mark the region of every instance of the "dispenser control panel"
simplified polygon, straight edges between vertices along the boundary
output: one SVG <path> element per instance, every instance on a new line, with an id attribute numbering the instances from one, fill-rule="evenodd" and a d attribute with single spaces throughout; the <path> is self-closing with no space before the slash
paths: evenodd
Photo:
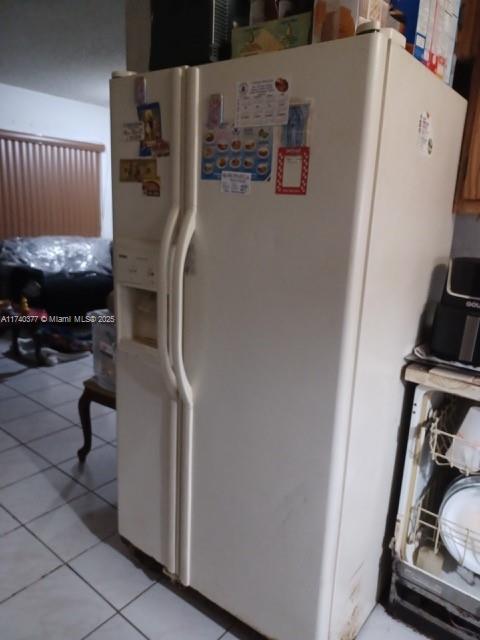
<path id="1" fill-rule="evenodd" d="M 115 250 L 115 265 L 116 277 L 118 284 L 128 285 L 149 290 L 155 290 L 157 286 L 157 274 L 158 246 L 136 244 L 134 245 L 116 243 Z"/>

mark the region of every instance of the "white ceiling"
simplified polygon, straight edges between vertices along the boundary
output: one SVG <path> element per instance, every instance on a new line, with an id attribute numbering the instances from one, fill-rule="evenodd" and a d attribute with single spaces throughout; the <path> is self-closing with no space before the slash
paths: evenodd
<path id="1" fill-rule="evenodd" d="M 108 106 L 108 82 L 112 70 L 126 68 L 125 19 L 125 0 L 0 0 L 0 82 L 72 99 L 104 106 Z"/>

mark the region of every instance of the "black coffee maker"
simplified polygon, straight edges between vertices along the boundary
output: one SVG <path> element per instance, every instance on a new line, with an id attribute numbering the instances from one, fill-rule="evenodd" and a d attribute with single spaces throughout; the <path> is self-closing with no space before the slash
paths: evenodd
<path id="1" fill-rule="evenodd" d="M 434 318 L 430 348 L 433 355 L 447 360 L 456 361 L 475 366 L 480 365 L 480 259 L 474 258 L 461 257 L 450 260 L 447 279 L 441 301 L 438 306 Z"/>

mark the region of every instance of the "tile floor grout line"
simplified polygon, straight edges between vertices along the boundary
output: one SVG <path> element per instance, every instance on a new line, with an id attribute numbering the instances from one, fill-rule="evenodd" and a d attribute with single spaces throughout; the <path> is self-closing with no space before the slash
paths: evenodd
<path id="1" fill-rule="evenodd" d="M 59 379 L 55 378 L 47 373 L 44 373 L 54 380 L 58 381 L 57 384 L 42 386 L 38 388 L 29 389 L 28 393 L 34 393 L 38 391 L 42 391 L 46 389 L 50 389 L 57 386 L 62 383 Z M 8 383 L 8 381 L 2 381 L 2 384 L 6 384 L 7 388 L 15 391 L 20 394 L 27 393 L 23 390 L 20 390 Z M 35 377 L 38 374 L 31 374 Z M 31 376 L 27 376 L 27 378 L 29 377 Z"/>
<path id="2" fill-rule="evenodd" d="M 91 488 L 87 485 L 83 483 L 78 479 L 71 475 L 65 471 L 60 467 L 54 464 L 51 465 L 56 468 L 70 478 L 88 490 L 94 493 L 96 489 L 104 486 L 110 482 L 117 479 L 116 476 L 111 480 L 97 487 Z M 91 452 L 102 449 L 110 443 L 104 443 L 92 450 Z M 73 456 L 66 461 L 61 462 L 60 464 L 64 464 L 69 461 L 74 459 L 78 456 Z M 110 445 L 111 448 L 116 449 L 116 446 Z M 76 463 L 79 465 L 82 463 Z"/>
<path id="3" fill-rule="evenodd" d="M 26 587 L 22 588 L 21 591 L 36 583 L 57 569 L 63 566 L 67 568 L 76 575 L 116 611 L 119 610 L 106 600 L 106 599 L 102 594 L 97 591 L 97 589 L 87 582 L 74 568 L 69 565 L 79 554 L 68 560 L 63 560 L 56 551 L 45 542 L 33 531 L 26 525 L 21 526 L 29 533 L 59 560 L 61 564 L 51 571 L 45 574 Z M 109 537 L 110 535 L 103 539 L 99 538 L 95 543 L 83 551 L 90 550 Z M 3 604 L 4 601 L 0 601 L 0 605 Z"/>
<path id="4" fill-rule="evenodd" d="M 18 517 L 13 514 L 8 508 L 4 506 L 4 504 L 0 502 L 0 505 L 8 514 L 9 515 L 19 523 L 19 526 L 23 526 L 23 524 L 18 518 Z M 1 536 L 6 535 L 10 532 L 6 532 L 5 534 L 1 534 Z"/>
<path id="5" fill-rule="evenodd" d="M 119 610 L 117 615 L 118 615 L 135 629 L 140 635 L 148 640 L 151 640 L 151 637 L 146 635 L 143 631 L 139 628 L 120 611 Z M 144 591 L 143 591 L 141 595 L 143 595 L 148 589 Z M 154 586 L 152 584 L 150 588 Z"/>
<path id="6" fill-rule="evenodd" d="M 117 534 L 118 536 L 118 531 L 114 532 L 116 533 L 110 534 L 108 536 L 101 540 L 99 539 L 97 543 L 91 547 L 88 547 L 90 548 L 84 550 L 66 562 L 68 564 L 75 561 L 83 555 L 94 548 L 95 547 L 99 545 L 97 544 L 105 543 L 112 538 L 114 538 Z"/>
<path id="7" fill-rule="evenodd" d="M 69 400 L 65 402 L 60 405 L 56 405 L 55 407 L 50 408 L 51 411 L 62 417 L 63 417 L 71 422 L 76 426 L 82 427 L 79 423 L 74 423 L 68 418 L 67 418 L 55 410 L 57 408 L 74 401 Z M 96 417 L 104 417 L 102 416 L 107 415 L 111 412 L 116 410 L 110 410 L 105 413 L 98 416 Z M 78 399 L 76 402 L 78 403 Z"/>
<path id="8" fill-rule="evenodd" d="M 117 477 L 116 477 L 112 480 L 110 480 L 96 487 L 95 491 L 99 489 L 103 488 L 108 484 L 117 480 Z"/>
<path id="9" fill-rule="evenodd" d="M 55 411 L 55 407 L 49 407 L 38 401 L 33 399 L 25 392 L 16 390 L 18 395 L 23 396 L 27 398 L 32 402 L 34 402 L 44 409 L 47 409 L 59 415 L 73 424 L 80 426 L 78 423 L 73 423 L 70 419 Z M 54 379 L 59 380 L 59 384 L 64 383 L 81 392 L 82 390 L 77 387 L 64 379 L 65 378 L 61 379 L 52 374 L 47 371 L 43 371 L 41 368 L 40 372 L 42 371 Z M 44 387 L 43 389 L 39 389 L 36 391 L 46 390 L 44 389 L 53 388 L 58 385 L 52 385 L 52 387 Z M 68 401 L 55 406 L 61 406 L 68 403 L 73 401 L 66 400 Z M 8 382 L 6 386 L 10 389 L 12 388 L 8 386 Z M 32 393 L 36 392 L 33 389 L 31 392 Z M 102 415 L 107 415 L 108 412 Z M 6 381 L 2 381 L 1 384 Z M 0 404 L 2 401 L 0 399 Z M 18 417 L 23 417 L 22 415 Z M 62 364 L 64 363 L 59 363 Z M 87 379 L 89 378 L 84 378 Z M 31 414 L 26 414 L 29 415 Z M 102 416 L 97 416 L 100 417 Z"/>
<path id="10" fill-rule="evenodd" d="M 120 613 L 120 609 L 107 600 L 107 598 L 100 593 L 97 588 L 92 585 L 76 570 L 67 563 L 65 563 L 68 568 L 79 578 L 111 607 L 113 608 L 116 613 Z"/>
<path id="11" fill-rule="evenodd" d="M 107 501 L 101 496 L 97 495 L 94 490 L 89 489 L 83 485 L 80 485 L 86 492 L 68 499 L 62 497 L 63 503 L 52 508 L 24 522 L 23 522 L 16 516 L 0 501 L 0 506 L 13 518 L 18 522 L 20 526 L 27 528 L 29 524 L 44 516 L 52 513 L 58 509 L 63 507 L 80 498 L 84 497 L 89 493 L 93 495 L 104 502 L 116 511 L 116 507 Z M 52 469 L 53 466 L 43 470 L 46 471 Z M 4 534 L 0 534 L 0 537 L 9 533 L 8 531 Z M 73 480 L 70 476 L 67 475 L 68 479 Z M 55 470 L 61 471 L 59 468 Z M 42 471 L 38 473 L 44 473 Z M 13 486 L 12 484 L 7 486 Z M 34 476 L 29 476 L 30 478 Z M 17 481 L 21 482 L 22 480 Z"/>
<path id="12" fill-rule="evenodd" d="M 91 588 L 116 611 L 117 614 L 121 614 L 121 611 L 127 607 L 135 601 L 135 600 L 143 595 L 150 589 L 158 583 L 157 581 L 153 581 L 153 583 L 144 589 L 141 593 L 136 596 L 130 601 L 121 607 L 120 608 L 115 605 L 111 602 L 97 590 L 97 588 L 90 584 L 75 568 L 71 566 L 67 563 L 65 563 L 69 568 Z M 88 550 L 90 550 L 94 547 L 92 547 Z M 104 542 L 103 540 L 100 542 Z M 72 562 L 72 560 L 68 562 Z"/>
<path id="13" fill-rule="evenodd" d="M 63 464 L 78 457 L 76 453 L 72 456 L 64 460 L 59 461 L 58 463 L 54 463 L 51 461 L 44 455 L 36 451 L 36 450 L 29 446 L 29 443 L 18 443 L 24 447 L 30 452 L 39 457 L 46 462 L 51 466 L 56 466 L 60 471 L 60 469 L 57 465 Z M 99 448 L 105 445 L 99 445 L 101 446 L 92 448 L 92 450 Z M 31 475 L 37 475 L 36 474 Z M 72 427 L 67 427 L 70 428 Z M 5 487 L 0 487 L 3 488 Z"/>
<path id="14" fill-rule="evenodd" d="M 50 407 L 47 405 L 37 400 L 32 399 L 30 396 L 26 396 L 30 401 L 35 402 L 40 405 L 43 409 L 54 411 L 55 407 Z M 66 404 L 70 402 L 78 402 L 78 398 L 77 400 L 68 400 L 59 404 L 54 406 L 60 406 L 64 404 Z M 73 385 L 69 385 L 72 386 L 73 388 Z M 57 414 L 60 415 L 62 414 Z"/>
<path id="15" fill-rule="evenodd" d="M 10 434 L 2 427 L 4 426 L 0 426 L 0 429 L 5 433 L 14 439 L 19 445 L 23 445 L 26 443 L 21 442 L 18 438 L 17 436 Z M 0 453 L 4 453 L 2 452 L 4 451 L 0 452 Z M 10 447 L 13 448 L 15 447 Z M 17 444 L 16 446 L 18 446 Z"/>
<path id="16" fill-rule="evenodd" d="M 23 444 L 18 441 L 18 439 L 13 436 L 12 436 L 1 427 L 0 426 L 0 431 L 4 433 L 6 435 L 11 437 L 15 442 L 15 444 L 8 446 L 0 451 L 0 455 L 15 448 L 19 446 L 19 444 Z"/>
<path id="17" fill-rule="evenodd" d="M 123 612 L 126 608 L 132 604 L 138 599 L 151 589 L 156 585 L 161 583 L 158 582 L 158 580 L 154 580 L 152 584 L 147 587 L 130 601 L 119 609 L 118 608 L 118 613 L 127 619 Z"/>
<path id="18" fill-rule="evenodd" d="M 141 636 L 147 640 L 151 640 L 152 639 L 143 632 L 134 624 L 119 611 L 116 612 L 112 617 L 105 621 L 94 629 L 86 636 L 85 636 L 80 640 L 88 640 L 89 637 L 112 619 L 117 616 L 121 617 L 121 618 L 137 631 Z"/>
<path id="19" fill-rule="evenodd" d="M 33 477 L 55 466 L 51 463 L 48 464 L 50 465 L 46 467 L 31 474 L 29 474 L 21 478 L 14 481 L 15 482 L 7 483 L 6 485 L 0 486 L 0 492 L 4 489 L 8 488 L 22 481 Z M 18 445 L 21 446 L 26 446 L 24 445 Z"/>
<path id="20" fill-rule="evenodd" d="M 25 392 L 17 391 L 18 396 L 22 396 L 35 403 L 39 406 L 39 410 L 31 413 L 26 414 L 23 416 L 18 416 L 12 419 L 2 421 L 5 423 L 11 422 L 11 421 L 32 415 L 41 411 L 45 411 L 46 408 L 68 421 L 71 422 L 69 419 L 54 411 L 52 407 L 47 407 L 43 404 L 33 399 Z M 60 406 L 72 401 L 67 401 L 56 406 Z M 0 408 L 2 402 L 10 399 L 8 398 L 0 401 Z M 53 385 L 56 386 L 58 385 Z M 69 385 L 72 386 L 74 385 Z M 48 388 L 50 387 L 45 387 Z"/>
<path id="21" fill-rule="evenodd" d="M 32 369 L 35 371 L 48 373 L 54 377 L 58 377 L 49 372 L 58 366 L 65 365 L 79 365 L 89 367 L 83 363 L 93 357 L 93 351 L 82 352 L 90 355 L 88 355 L 58 362 L 52 365 L 33 363 L 31 362 L 27 363 L 16 358 L 12 357 L 11 348 L 11 342 L 9 348 L 9 349 L 2 354 L 6 359 L 17 364 L 24 365 L 28 370 Z"/>
<path id="22" fill-rule="evenodd" d="M 61 384 L 62 380 L 61 380 L 52 374 L 39 368 L 38 370 L 31 371 L 27 368 L 26 372 L 21 371 L 28 377 L 28 373 L 34 375 L 43 373 L 49 376 L 54 380 L 58 380 L 58 384 Z M 26 393 L 13 387 L 8 384 L 8 380 L 11 378 L 14 380 L 18 378 L 19 373 L 18 375 L 13 375 L 6 379 L 0 381 L 0 384 L 6 384 L 7 388 L 16 391 L 18 395 L 26 395 Z M 58 386 L 57 384 L 49 386 L 40 388 L 41 389 L 33 389 L 29 391 L 33 393 L 33 392 L 53 387 Z M 15 371 L 11 373 L 16 373 Z M 71 383 L 65 382 L 67 384 Z"/>
<path id="23" fill-rule="evenodd" d="M 61 560 L 62 564 L 67 565 L 75 560 L 84 553 L 92 549 L 99 544 L 118 534 L 118 530 L 102 538 L 96 534 L 92 534 L 97 537 L 97 541 L 79 553 L 68 560 L 63 560 L 53 549 L 49 547 L 47 543 L 42 540 L 38 536 L 29 526 L 31 524 L 37 520 L 69 504 L 76 499 L 84 498 L 89 492 L 99 499 L 101 498 L 92 491 L 88 489 L 86 493 L 75 497 L 64 503 L 47 511 L 24 523 L 20 523 L 20 527 L 25 529 L 39 541 L 50 551 Z M 115 510 L 113 506 L 107 503 L 111 508 Z M 19 528 L 17 526 L 13 531 Z M 18 517 L 14 519 L 18 521 Z M 3 504 L 0 504 L 4 509 Z"/>
<path id="24" fill-rule="evenodd" d="M 20 528 L 23 528 L 60 561 L 59 565 L 50 571 L 44 574 L 37 579 L 13 593 L 6 598 L 0 601 L 0 607 L 8 600 L 12 598 L 21 592 L 36 584 L 60 568 L 65 567 L 71 571 L 78 577 L 111 607 L 112 607 L 117 614 L 120 611 L 114 606 L 94 587 L 89 583 L 69 565 L 77 556 L 67 561 L 63 560 L 58 554 L 33 531 L 23 524 Z M 98 544 L 112 536 L 110 535 L 103 539 L 99 538 L 97 542 L 84 551 L 90 550 Z"/>
<path id="25" fill-rule="evenodd" d="M 37 579 L 25 586 L 19 589 L 2 600 L 0 600 L 0 607 L 6 603 L 9 600 L 16 596 L 30 587 L 36 584 L 50 575 L 65 565 L 62 561 L 61 564 L 52 569 L 41 576 Z M 44 546 L 50 551 L 46 545 L 41 541 L 42 545 Z"/>
<path id="26" fill-rule="evenodd" d="M 54 511 L 58 508 L 69 503 L 77 498 L 82 497 L 88 493 L 91 493 L 114 509 L 118 511 L 118 508 L 107 500 L 102 496 L 97 494 L 96 490 L 101 488 L 112 482 L 117 481 L 116 477 L 99 486 L 92 489 L 70 475 L 60 467 L 52 463 L 45 459 L 51 465 L 43 469 L 6 485 L 0 488 L 0 494 L 3 489 L 11 487 L 18 483 L 50 470 L 54 468 L 71 481 L 85 489 L 85 493 L 74 497 L 68 500 L 64 500 L 63 504 L 48 510 L 40 515 L 25 522 L 21 522 L 14 516 L 20 523 L 22 527 L 36 519 Z M 36 452 L 28 448 L 26 444 L 22 443 L 18 446 L 22 446 L 36 454 Z M 0 504 L 4 509 L 8 511 L 9 515 L 13 515 L 4 506 L 3 502 L 0 501 Z M 101 445 L 98 449 L 106 445 Z M 75 456 L 67 460 L 72 460 Z M 59 464 L 64 464 L 64 461 Z"/>
<path id="27" fill-rule="evenodd" d="M 18 394 L 18 396 L 12 398 L 8 398 L 0 401 L 0 409 L 2 402 L 7 402 L 13 399 L 17 399 L 21 397 L 25 398 L 38 405 L 39 409 L 29 413 L 22 415 L 17 416 L 5 420 L 5 419 L 0 418 L 0 425 L 7 424 L 17 419 L 29 417 L 38 413 L 45 410 L 44 406 L 24 394 Z"/>
<path id="28" fill-rule="evenodd" d="M 83 430 L 80 424 L 73 423 L 63 416 L 61 416 L 50 409 L 47 410 L 71 423 L 64 426 L 59 429 L 43 435 L 32 439 L 28 441 L 22 441 L 16 436 L 5 430 L 5 429 L 0 423 L 0 430 L 14 439 L 19 443 L 26 446 L 32 442 L 35 442 L 44 438 L 55 435 L 61 432 L 76 426 L 79 430 Z M 92 437 L 93 436 L 106 444 L 110 444 L 114 441 L 105 439 L 104 437 L 100 436 L 94 432 L 93 428 L 94 424 L 92 424 Z M 15 420 L 25 418 L 36 415 L 36 413 L 40 413 L 40 411 L 32 414 L 28 414 L 27 416 L 20 416 L 11 421 L 8 421 L 6 424 Z M 15 445 L 6 448 L 1 451 L 0 450 L 0 454 L 10 449 L 14 448 Z M 65 460 L 61 461 L 61 463 L 65 462 L 76 456 L 72 456 Z M 92 418 L 92 423 L 97 419 L 98 418 Z M 104 416 L 98 416 L 99 419 Z M 96 447 L 92 447 L 92 451 Z M 33 452 L 37 453 L 34 449 Z M 30 399 L 27 395 L 26 397 Z"/>
<path id="29" fill-rule="evenodd" d="M 18 439 L 18 436 L 15 436 L 6 431 L 3 427 L 0 426 L 0 430 L 4 431 L 8 435 L 14 438 L 23 445 L 27 445 L 29 444 L 50 436 L 56 435 L 60 433 L 77 425 L 67 424 L 69 425 L 64 426 L 57 430 L 34 438 L 28 441 L 22 441 Z M 5 449 L 0 452 L 1 453 L 4 451 L 9 449 Z"/>
<path id="30" fill-rule="evenodd" d="M 108 618 L 89 632 L 88 633 L 87 635 L 81 636 L 83 637 L 79 640 L 88 640 L 91 636 L 103 626 L 115 618 L 117 614 L 117 612 L 115 612 L 112 616 Z"/>
<path id="31" fill-rule="evenodd" d="M 75 500 L 85 497 L 89 493 L 93 493 L 87 489 L 86 492 L 74 497 L 67 500 L 64 499 L 63 503 L 46 511 L 26 521 L 21 523 L 24 527 L 28 528 L 28 526 L 40 518 L 44 517 L 46 515 L 51 514 L 55 511 L 69 504 Z M 3 503 L 0 502 L 0 504 L 3 508 Z"/>
<path id="32" fill-rule="evenodd" d="M 55 466 L 64 464 L 75 459 L 78 459 L 78 455 L 76 451 L 74 455 L 67 458 L 60 460 L 57 462 L 51 462 L 45 455 L 40 453 L 36 450 L 28 446 L 31 443 L 22 443 L 24 446 L 34 453 L 40 456 Z M 96 446 L 92 446 L 91 451 L 93 451 L 104 446 L 105 445 L 110 443 L 107 442 L 102 442 Z M 50 435 L 56 435 L 54 433 Z M 50 437 L 48 435 L 44 437 Z M 35 442 L 40 439 L 33 441 Z M 67 428 L 72 428 L 71 426 Z M 96 435 L 95 438 L 98 439 Z"/>
<path id="33" fill-rule="evenodd" d="M 67 567 L 76 575 L 91 589 L 111 607 L 113 608 L 115 612 L 112 617 L 103 622 L 101 626 L 116 615 L 119 615 L 143 637 L 148 638 L 145 634 L 128 620 L 125 616 L 120 613 L 120 610 L 111 603 L 86 580 L 81 576 L 71 567 L 70 563 L 80 556 L 89 551 L 98 545 L 117 535 L 118 531 L 102 538 L 98 537 L 96 542 L 91 546 L 67 561 L 65 561 L 51 548 L 32 531 L 28 526 L 28 524 L 68 504 L 74 500 L 85 496 L 92 493 L 96 498 L 101 500 L 117 512 L 117 508 L 102 496 L 96 493 L 96 491 L 116 480 L 116 477 L 101 484 L 93 488 L 88 487 L 59 467 L 58 464 L 63 464 L 69 460 L 74 459 L 75 455 L 66 460 L 53 463 L 40 453 L 28 446 L 30 442 L 35 442 L 44 438 L 64 431 L 72 426 L 80 426 L 73 423 L 70 419 L 63 416 L 55 411 L 55 407 L 49 407 L 38 401 L 33 399 L 26 393 L 14 389 L 18 396 L 25 397 L 31 401 L 36 403 L 39 407 L 44 408 L 65 419 L 71 424 L 64 427 L 56 431 L 34 439 L 24 443 L 14 436 L 11 436 L 18 444 L 8 448 L 5 451 L 21 446 L 35 455 L 37 455 L 46 462 L 49 466 L 39 471 L 29 475 L 5 486 L 8 487 L 53 468 L 62 473 L 71 480 L 86 490 L 86 492 L 80 496 L 76 496 L 68 500 L 62 499 L 64 503 L 24 523 L 21 522 L 6 509 L 5 510 L 19 524 L 12 532 L 19 528 L 23 528 L 27 531 L 59 560 L 60 565 L 27 586 L 17 591 L 6 599 L 0 602 L 0 604 L 13 597 L 63 566 Z M 111 441 L 94 434 L 102 444 L 94 448 L 101 448 L 107 445 L 116 450 L 116 446 Z M 125 608 L 135 600 L 142 595 L 158 582 L 156 579 L 151 585 L 122 607 Z M 25 416 L 18 416 L 18 418 L 26 417 L 33 415 L 41 410 L 41 409 Z M 85 638 L 92 634 L 96 630 L 92 630 Z M 5 431 L 7 435 L 11 434 Z"/>
<path id="34" fill-rule="evenodd" d="M 16 526 L 9 530 L 2 533 L 0 533 L 0 540 L 4 537 L 13 532 L 24 526 L 22 524 L 18 523 L 17 526 Z M 10 512 L 9 515 L 11 515 Z"/>
<path id="35" fill-rule="evenodd" d="M 82 484 L 81 482 L 72 476 L 61 469 L 60 465 L 65 464 L 65 463 L 78 458 L 77 452 L 70 457 L 57 463 L 54 463 L 49 460 L 43 455 L 39 453 L 30 447 L 29 448 L 29 443 L 19 443 L 23 446 L 36 455 L 37 455 L 47 462 L 52 466 L 56 467 L 56 468 L 75 480 L 80 484 Z M 90 453 L 98 449 L 100 449 L 108 445 L 112 448 L 116 449 L 116 447 L 108 442 L 104 442 L 98 446 L 92 448 Z M 83 464 L 79 462 L 76 464 L 80 465 Z M 86 486 L 85 484 L 81 486 Z M 86 488 L 90 489 L 89 487 Z"/>
<path id="36" fill-rule="evenodd" d="M 68 563 L 60 557 L 58 553 L 53 550 L 48 544 L 39 538 L 39 537 L 35 532 L 28 528 L 29 527 L 25 524 L 21 526 L 29 533 L 60 561 L 62 565 L 66 565 Z"/>

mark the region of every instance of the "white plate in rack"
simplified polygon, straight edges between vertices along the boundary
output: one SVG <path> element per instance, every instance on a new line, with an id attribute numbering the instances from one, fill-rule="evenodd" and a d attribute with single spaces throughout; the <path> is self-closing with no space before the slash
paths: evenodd
<path id="1" fill-rule="evenodd" d="M 458 431 L 452 439 L 452 443 L 447 452 L 446 457 L 451 465 L 463 469 L 469 473 L 476 473 L 480 471 L 480 407 L 476 406 L 471 406 Z"/>
<path id="2" fill-rule="evenodd" d="M 480 576 L 480 477 L 469 477 L 457 480 L 452 483 L 446 492 L 439 511 L 439 530 L 442 541 L 448 551 L 458 563 Z"/>

